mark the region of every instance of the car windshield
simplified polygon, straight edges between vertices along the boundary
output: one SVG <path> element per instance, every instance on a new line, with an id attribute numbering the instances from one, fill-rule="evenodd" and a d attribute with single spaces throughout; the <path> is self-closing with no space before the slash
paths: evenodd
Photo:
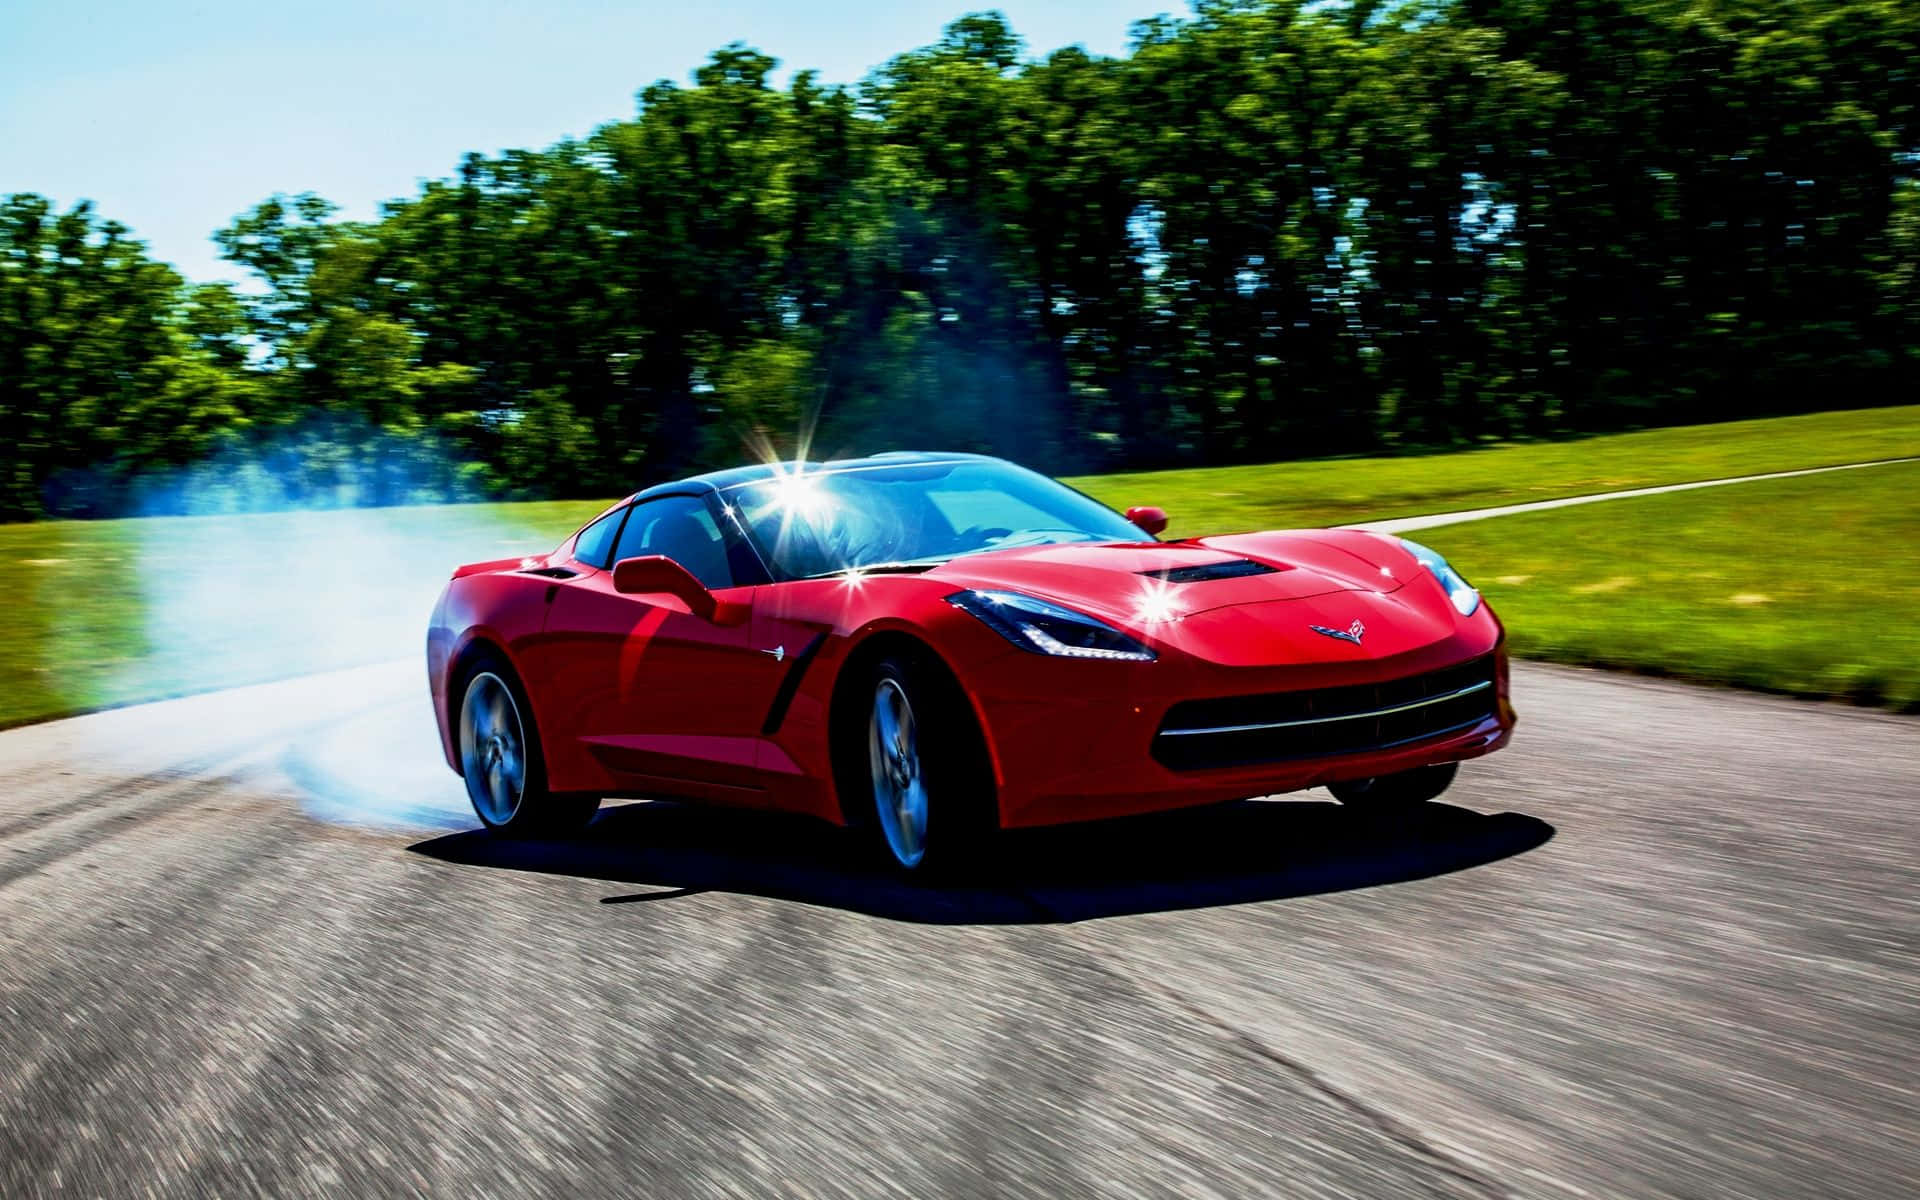
<path id="1" fill-rule="evenodd" d="M 930 566 L 961 555 L 1011 547 L 1073 542 L 1141 541 L 1147 536 L 1123 517 L 1078 492 L 1036 473 L 999 461 L 965 460 L 783 470 L 773 477 L 726 489 L 723 498 L 775 572 L 787 578 L 817 577 L 859 568 Z"/>

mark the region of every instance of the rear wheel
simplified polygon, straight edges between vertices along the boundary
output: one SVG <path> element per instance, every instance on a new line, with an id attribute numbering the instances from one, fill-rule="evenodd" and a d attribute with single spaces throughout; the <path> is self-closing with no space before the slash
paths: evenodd
<path id="1" fill-rule="evenodd" d="M 1347 805 L 1377 809 L 1408 808 L 1431 801 L 1446 791 L 1457 773 L 1458 763 L 1444 763 L 1377 777 L 1329 784 L 1328 789 L 1338 801 Z"/>
<path id="2" fill-rule="evenodd" d="M 524 695 L 509 669 L 488 655 L 465 674 L 457 733 L 462 775 L 477 816 L 488 829 L 512 836 L 573 833 L 584 827 L 598 809 L 598 798 L 548 793 L 539 742 Z"/>
<path id="3" fill-rule="evenodd" d="M 866 779 L 872 823 L 887 859 L 897 868 L 919 875 L 949 873 L 972 860 L 992 827 L 992 785 L 977 731 L 956 686 L 941 672 L 911 656 L 896 655 L 877 662 L 871 677 L 866 726 Z"/>

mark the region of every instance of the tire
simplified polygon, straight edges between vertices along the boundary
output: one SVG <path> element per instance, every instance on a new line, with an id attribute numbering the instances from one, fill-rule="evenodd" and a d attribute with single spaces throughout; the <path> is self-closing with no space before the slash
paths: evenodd
<path id="1" fill-rule="evenodd" d="M 1341 804 L 1378 810 L 1411 808 L 1432 801 L 1445 792 L 1454 780 L 1458 767 L 1458 763 L 1444 763 L 1377 777 L 1329 784 L 1328 789 Z"/>
<path id="2" fill-rule="evenodd" d="M 547 790 L 543 756 L 531 708 L 516 675 L 497 655 L 487 654 L 476 659 L 462 674 L 454 733 L 467 793 L 477 816 L 489 831 L 509 837 L 569 835 L 583 830 L 598 809 L 599 797 L 551 793 Z"/>
<path id="3" fill-rule="evenodd" d="M 895 653 L 875 663 L 866 682 L 857 758 L 860 771 L 848 770 L 848 780 L 862 783 L 863 814 L 879 858 L 891 867 L 917 878 L 950 878 L 978 864 L 984 845 L 996 827 L 992 776 L 970 706 L 947 672 L 917 656 Z"/>

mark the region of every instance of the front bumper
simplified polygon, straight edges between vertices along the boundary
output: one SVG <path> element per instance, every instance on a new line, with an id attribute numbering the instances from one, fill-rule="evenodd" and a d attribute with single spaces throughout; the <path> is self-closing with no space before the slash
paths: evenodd
<path id="1" fill-rule="evenodd" d="M 1483 607 L 1484 617 L 1463 621 L 1454 635 L 1409 653 L 1375 659 L 1252 667 L 1224 667 L 1185 655 L 1163 655 L 1159 662 L 1138 664 L 1044 660 L 1019 652 L 980 666 L 966 682 L 987 733 L 999 785 L 1000 822 L 1003 827 L 1034 826 L 1129 815 L 1294 791 L 1338 781 L 1371 777 L 1487 754 L 1507 744 L 1515 722 L 1500 626 Z M 1329 754 L 1295 747 L 1273 760 L 1215 766 L 1167 755 L 1163 729 L 1173 708 L 1198 700 L 1395 684 L 1413 676 L 1442 675 L 1490 655 L 1493 663 L 1491 701 L 1435 733 L 1361 748 L 1328 736 Z M 1046 679 L 1045 694 L 1038 694 L 1035 682 Z"/>

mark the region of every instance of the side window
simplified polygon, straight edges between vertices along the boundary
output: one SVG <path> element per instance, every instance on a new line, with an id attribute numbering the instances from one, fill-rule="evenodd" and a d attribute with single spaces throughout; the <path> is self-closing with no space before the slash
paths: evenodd
<path id="1" fill-rule="evenodd" d="M 574 560 L 593 567 L 604 568 L 610 565 L 609 555 L 615 535 L 620 527 L 620 519 L 628 510 L 623 506 L 602 517 L 582 531 L 576 541 L 573 553 Z"/>
<path id="2" fill-rule="evenodd" d="M 665 555 L 681 565 L 709 588 L 732 587 L 733 579 L 723 538 L 703 499 L 691 496 L 670 496 L 637 504 L 619 540 L 614 562 L 645 555 Z"/>

